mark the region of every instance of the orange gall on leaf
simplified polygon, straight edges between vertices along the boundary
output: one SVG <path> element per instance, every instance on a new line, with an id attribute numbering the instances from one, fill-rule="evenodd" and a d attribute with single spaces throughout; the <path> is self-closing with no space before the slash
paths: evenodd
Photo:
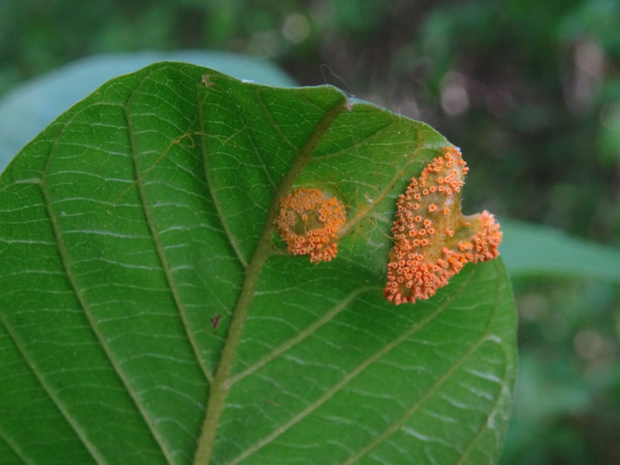
<path id="1" fill-rule="evenodd" d="M 454 147 L 447 147 L 444 155 L 436 158 L 425 167 L 419 179 L 413 178 L 405 193 L 398 196 L 396 217 L 392 230 L 396 242 L 389 257 L 387 282 L 384 291 L 384 297 L 393 304 L 410 303 L 431 297 L 440 288 L 448 284 L 450 278 L 460 271 L 466 263 L 487 261 L 499 256 L 498 248 L 502 239 L 502 233 L 493 215 L 486 211 L 475 215 L 463 216 L 461 210 L 461 192 L 468 169 L 458 149 Z"/>
<path id="2" fill-rule="evenodd" d="M 275 221 L 277 231 L 288 246 L 288 252 L 295 255 L 310 255 L 310 262 L 315 263 L 326 261 L 331 261 L 337 254 L 337 247 L 336 236 L 346 219 L 346 209 L 339 199 L 324 191 L 318 189 L 302 187 L 282 199 L 279 214 Z"/>

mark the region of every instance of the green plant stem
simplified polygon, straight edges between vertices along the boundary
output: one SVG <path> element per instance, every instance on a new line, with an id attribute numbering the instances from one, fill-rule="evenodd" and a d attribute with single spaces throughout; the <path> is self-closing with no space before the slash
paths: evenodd
<path id="1" fill-rule="evenodd" d="M 295 181 L 305 166 L 310 162 L 312 154 L 323 136 L 336 118 L 346 106 L 347 101 L 344 96 L 327 111 L 317 126 L 300 149 L 291 166 L 274 192 L 271 204 L 253 257 L 246 271 L 246 276 L 242 290 L 233 313 L 231 324 L 223 349 L 220 361 L 211 386 L 205 415 L 194 461 L 194 465 L 208 465 L 210 460 L 216 437 L 217 428 L 225 405 L 225 401 L 231 386 L 230 382 L 232 369 L 238 346 L 241 340 L 244 326 L 263 266 L 270 255 L 271 241 L 274 230 L 274 221 L 278 212 L 281 199 L 291 190 Z"/>

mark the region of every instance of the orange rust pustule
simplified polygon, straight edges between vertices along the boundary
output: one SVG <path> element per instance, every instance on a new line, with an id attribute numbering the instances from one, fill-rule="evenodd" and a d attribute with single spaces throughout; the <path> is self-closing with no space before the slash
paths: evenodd
<path id="1" fill-rule="evenodd" d="M 278 233 L 287 243 L 288 252 L 295 255 L 310 255 L 310 262 L 315 263 L 326 261 L 331 261 L 337 254 L 336 235 L 346 220 L 346 210 L 341 201 L 328 193 L 318 189 L 301 187 L 282 199 L 280 212 L 275 221 Z"/>
<path id="2" fill-rule="evenodd" d="M 449 279 L 461 270 L 465 264 L 491 260 L 499 255 L 498 247 L 502 239 L 500 226 L 488 211 L 470 216 L 463 216 L 461 210 L 460 195 L 468 169 L 458 149 L 454 147 L 447 147 L 444 155 L 436 158 L 425 167 L 420 177 L 412 180 L 405 193 L 398 196 L 396 217 L 392 230 L 396 242 L 389 257 L 387 282 L 384 291 L 384 297 L 390 302 L 397 304 L 430 298 L 440 288 L 448 284 Z"/>

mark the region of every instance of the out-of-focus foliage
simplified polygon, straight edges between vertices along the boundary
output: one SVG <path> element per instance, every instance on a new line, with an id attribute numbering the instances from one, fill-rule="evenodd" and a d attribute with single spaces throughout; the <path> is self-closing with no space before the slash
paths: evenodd
<path id="1" fill-rule="evenodd" d="M 18 83 L 70 61 L 94 53 L 149 49 L 166 50 L 193 48 L 222 50 L 272 58 L 303 85 L 328 83 L 400 113 L 428 122 L 461 147 L 470 167 L 465 212 L 487 208 L 503 216 L 558 227 L 576 236 L 616 247 L 620 246 L 620 2 L 613 0 L 487 0 L 422 2 L 373 0 L 184 0 L 177 2 L 155 1 L 5 0 L 0 3 L 0 96 Z M 620 291 L 616 283 L 521 279 L 515 282 L 521 320 L 520 345 L 522 364 L 515 412 L 502 464 L 620 464 Z"/>
<path id="2" fill-rule="evenodd" d="M 473 171 L 469 181 L 479 187 L 470 204 L 490 203 L 498 213 L 557 226 L 585 237 L 620 244 L 619 174 L 620 152 L 620 4 L 614 0 L 520 0 L 444 2 L 321 0 L 263 0 L 249 3 L 238 0 L 184 1 L 177 2 L 104 0 L 94 3 L 75 0 L 6 0 L 0 3 L 0 95 L 17 83 L 82 56 L 96 53 L 147 49 L 168 50 L 194 48 L 220 49 L 275 59 L 304 86 L 329 82 L 355 95 L 440 127 L 451 139 L 458 142 L 471 165 L 489 157 L 495 161 Z"/>

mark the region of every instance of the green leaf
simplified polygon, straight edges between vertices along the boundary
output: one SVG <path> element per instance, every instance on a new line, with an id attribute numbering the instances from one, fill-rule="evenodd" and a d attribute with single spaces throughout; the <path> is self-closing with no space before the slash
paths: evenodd
<path id="1" fill-rule="evenodd" d="M 280 89 L 244 83 L 211 70 L 177 63 L 161 63 L 109 82 L 54 121 L 15 158 L 0 179 L 0 456 L 9 464 L 180 464 L 201 463 L 226 464 L 305 463 L 496 463 L 510 410 L 516 366 L 514 302 L 501 259 L 467 267 L 430 300 L 396 307 L 382 299 L 396 198 L 429 161 L 442 152 L 448 142 L 430 127 L 364 103 L 351 104 L 341 92 L 331 87 Z M 314 265 L 305 257 L 288 255 L 272 227 L 280 198 L 297 185 L 323 188 L 337 195 L 347 206 L 346 231 L 334 261 Z"/>
<path id="2" fill-rule="evenodd" d="M 76 102 L 84 98 L 106 81 L 117 76 L 136 71 L 155 62 L 168 61 L 185 62 L 217 69 L 235 77 L 273 86 L 291 87 L 295 82 L 276 66 L 266 61 L 236 54 L 201 50 L 181 50 L 167 52 L 145 51 L 97 55 L 80 59 L 52 72 L 21 85 L 0 99 L 0 171 L 3 171 L 10 160 L 23 146 L 47 126 L 57 115 Z"/>
<path id="3" fill-rule="evenodd" d="M 501 221 L 505 238 L 500 250 L 511 276 L 527 275 L 542 276 L 553 276 L 586 277 L 610 281 L 620 282 L 620 250 L 585 241 L 568 235 L 561 231 L 547 227 L 514 221 Z"/>

